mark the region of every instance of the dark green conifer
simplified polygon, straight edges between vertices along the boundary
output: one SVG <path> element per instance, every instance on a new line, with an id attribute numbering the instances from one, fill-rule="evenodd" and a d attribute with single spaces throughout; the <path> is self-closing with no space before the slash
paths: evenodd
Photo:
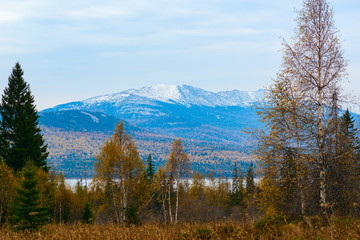
<path id="1" fill-rule="evenodd" d="M 353 117 L 351 115 L 348 109 L 347 109 L 341 118 L 339 137 L 342 145 L 343 151 L 353 151 L 358 154 L 359 148 L 359 140 L 357 134 L 358 134 L 358 130 L 354 125 L 355 121 Z"/>
<path id="2" fill-rule="evenodd" d="M 48 220 L 49 216 L 48 209 L 41 206 L 40 203 L 40 191 L 38 188 L 38 184 L 37 169 L 30 160 L 28 161 L 23 169 L 23 179 L 21 182 L 21 187 L 17 189 L 17 193 L 15 196 L 15 200 L 11 207 L 10 212 L 10 222 L 14 229 L 19 230 L 23 230 L 27 229 L 31 231 L 37 230 L 38 228 Z"/>
<path id="3" fill-rule="evenodd" d="M 237 168 L 237 163 L 235 162 L 233 177 L 232 187 L 231 196 L 231 205 L 235 205 L 240 206 L 244 208 L 246 207 L 246 205 L 244 201 L 244 195 L 243 180 L 243 176 L 241 171 L 239 172 Z"/>
<path id="4" fill-rule="evenodd" d="M 340 215 L 347 215 L 351 214 L 353 203 L 357 201 L 359 194 L 358 188 L 359 184 L 359 180 L 358 179 L 360 166 L 359 161 L 359 148 L 358 129 L 353 126 L 355 122 L 349 111 L 347 109 L 340 119 L 336 142 L 336 156 L 331 160 L 331 164 L 327 173 L 328 179 L 329 191 L 328 189 L 329 200 L 332 204 L 335 211 Z"/>
<path id="5" fill-rule="evenodd" d="M 90 206 L 89 202 L 86 202 L 85 208 L 84 209 L 82 218 L 83 222 L 88 224 L 93 222 L 93 216 Z"/>
<path id="6" fill-rule="evenodd" d="M 249 194 L 253 194 L 255 191 L 255 189 L 254 174 L 253 162 L 251 162 L 250 166 L 247 173 L 246 180 L 246 193 Z"/>
<path id="7" fill-rule="evenodd" d="M 298 178 L 298 174 L 296 166 L 296 162 L 294 150 L 293 148 L 286 148 L 279 164 L 280 166 L 280 183 L 279 183 L 282 194 L 283 192 L 282 206 L 282 210 L 285 215 L 291 218 L 297 218 L 301 213 L 300 191 L 299 187 Z"/>
<path id="8" fill-rule="evenodd" d="M 16 63 L 8 80 L 8 86 L 5 88 L 0 107 L 0 113 L 2 118 L 0 124 L 0 156 L 3 158 L 7 165 L 13 168 L 15 172 L 24 167 L 26 161 L 29 159 L 34 162 L 35 166 L 41 167 L 46 171 L 48 171 L 46 160 L 48 154 L 46 145 L 41 134 L 41 130 L 38 126 L 38 115 L 34 103 L 34 98 L 31 94 L 29 85 L 23 80 L 23 71 L 19 63 Z"/>
<path id="9" fill-rule="evenodd" d="M 130 205 L 126 210 L 126 223 L 129 225 L 134 225 L 139 226 L 141 223 L 138 212 L 138 207 L 133 205 Z"/>
<path id="10" fill-rule="evenodd" d="M 146 170 L 146 176 L 149 181 L 152 182 L 155 172 L 154 167 L 152 160 L 151 154 L 150 153 L 147 160 L 147 164 L 148 166 Z"/>

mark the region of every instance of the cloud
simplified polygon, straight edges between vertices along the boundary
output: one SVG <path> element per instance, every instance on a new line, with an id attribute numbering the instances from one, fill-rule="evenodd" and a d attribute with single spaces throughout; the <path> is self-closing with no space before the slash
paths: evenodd
<path id="1" fill-rule="evenodd" d="M 223 29 L 219 29 L 215 28 L 216 29 L 209 29 L 205 30 L 201 29 L 194 29 L 174 30 L 169 32 L 169 34 L 179 35 L 192 36 L 212 37 L 227 36 L 238 36 L 251 35 L 267 33 L 280 33 L 280 29 L 267 29 L 245 28 Z"/>
<path id="2" fill-rule="evenodd" d="M 24 53 L 25 51 L 23 49 L 19 48 L 4 46 L 0 46 L 0 54 L 5 54 L 20 53 Z"/>
<path id="3" fill-rule="evenodd" d="M 7 11 L 1 10 L 0 11 L 0 24 L 3 24 L 17 21 L 20 17 L 20 16 Z"/>
<path id="4" fill-rule="evenodd" d="M 204 52 L 212 52 L 224 54 L 235 54 L 248 55 L 249 57 L 253 57 L 258 56 L 262 54 L 269 54 L 274 55 L 278 54 L 277 51 L 280 47 L 280 43 L 277 41 L 273 41 L 273 40 L 265 42 L 261 41 L 253 41 L 240 40 L 236 41 L 229 41 L 219 42 L 198 47 L 197 50 Z"/>
<path id="5" fill-rule="evenodd" d="M 26 72 L 35 72 L 38 78 L 52 86 L 48 91 L 55 89 L 63 89 L 64 85 L 83 87 L 89 94 L 101 88 L 83 84 L 91 78 L 94 84 L 106 74 L 107 84 L 111 86 L 111 79 L 119 79 L 119 67 L 121 71 L 121 78 L 136 80 L 139 85 L 149 77 L 161 82 L 175 75 L 178 79 L 196 79 L 203 72 L 213 71 L 209 76 L 214 79 L 213 86 L 222 81 L 222 74 L 235 79 L 241 78 L 243 74 L 250 77 L 254 82 L 257 76 L 260 82 L 270 78 L 261 71 L 251 72 L 250 66 L 253 62 L 276 71 L 276 65 L 269 67 L 269 62 L 279 61 L 280 36 L 291 36 L 295 24 L 292 20 L 295 16 L 293 9 L 301 7 L 302 1 L 276 0 L 130 0 L 15 0 L 0 0 L 0 58 L 3 62 L 13 60 L 28 61 L 27 66 L 31 66 L 35 69 L 26 69 Z M 358 58 L 360 33 L 356 24 L 360 12 L 358 0 L 334 0 L 336 23 L 343 35 L 345 54 L 348 54 L 351 63 Z M 359 74 L 354 65 L 349 65 L 350 78 L 355 79 Z M 216 65 L 222 65 L 221 71 L 216 72 Z M 130 83 L 124 83 L 124 88 L 131 88 Z M 54 78 L 46 79 L 55 72 Z M 246 66 L 238 63 L 249 62 Z M 38 84 L 44 88 L 46 84 Z"/>

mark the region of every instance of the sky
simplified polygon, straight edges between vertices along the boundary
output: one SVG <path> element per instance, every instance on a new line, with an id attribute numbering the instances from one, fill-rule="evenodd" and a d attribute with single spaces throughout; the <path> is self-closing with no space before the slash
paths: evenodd
<path id="1" fill-rule="evenodd" d="M 0 92 L 6 87 L 12 68 L 17 61 L 22 65 L 25 79 L 30 85 L 38 110 L 69 102 L 82 100 L 92 97 L 155 84 L 190 85 L 215 92 L 236 89 L 249 91 L 269 87 L 281 63 L 281 37 L 290 40 L 295 26 L 296 9 L 301 9 L 302 0 L 134 0 L 0 0 Z M 349 61 L 348 69 L 349 77 L 344 86 L 345 92 L 360 97 L 360 0 L 330 0 L 330 5 L 334 7 L 335 17 L 335 25 L 339 30 L 345 58 Z"/>

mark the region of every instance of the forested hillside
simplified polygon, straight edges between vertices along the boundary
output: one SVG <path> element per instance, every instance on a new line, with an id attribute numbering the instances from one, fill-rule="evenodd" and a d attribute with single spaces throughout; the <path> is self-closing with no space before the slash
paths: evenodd
<path id="1" fill-rule="evenodd" d="M 49 156 L 49 163 L 53 170 L 62 171 L 66 177 L 83 177 L 85 173 L 84 165 L 87 165 L 87 175 L 91 177 L 94 172 L 93 166 L 95 159 L 106 139 L 112 135 L 112 131 L 83 131 L 66 129 L 62 128 L 48 127 L 44 125 L 40 125 L 46 142 L 48 144 Z M 184 144 L 192 162 L 192 169 L 205 174 L 215 169 L 217 175 L 227 176 L 231 176 L 233 161 L 243 162 L 244 167 L 248 166 L 249 161 L 253 160 L 251 153 L 251 146 L 247 146 L 224 144 L 220 144 L 203 141 L 184 139 Z M 153 157 L 155 166 L 162 165 L 166 160 L 168 156 L 173 138 L 154 134 L 144 131 L 135 131 L 126 125 L 124 126 L 134 138 L 139 151 L 140 156 L 145 160 L 150 153 Z"/>

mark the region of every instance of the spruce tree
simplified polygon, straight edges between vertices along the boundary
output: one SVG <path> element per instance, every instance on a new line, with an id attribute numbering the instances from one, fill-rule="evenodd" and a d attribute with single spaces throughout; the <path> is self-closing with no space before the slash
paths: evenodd
<path id="1" fill-rule="evenodd" d="M 231 205 L 235 205 L 240 206 L 243 208 L 247 207 L 244 201 L 244 197 L 243 180 L 243 176 L 240 170 L 240 173 L 237 168 L 237 163 L 235 162 L 233 177 L 232 187 L 231 196 Z"/>
<path id="2" fill-rule="evenodd" d="M 89 202 L 86 202 L 86 203 L 83 213 L 82 219 L 84 223 L 88 223 L 86 224 L 92 223 L 93 219 L 92 220 L 93 215 L 91 210 Z"/>
<path id="3" fill-rule="evenodd" d="M 280 166 L 280 177 L 279 186 L 282 193 L 282 202 L 281 200 L 282 208 L 282 212 L 287 216 L 293 218 L 297 218 L 301 213 L 301 203 L 297 200 L 301 198 L 298 180 L 298 172 L 296 168 L 296 162 L 294 149 L 290 148 L 286 148 L 279 162 Z"/>
<path id="4" fill-rule="evenodd" d="M 253 194 L 255 192 L 255 188 L 254 175 L 253 162 L 251 162 L 250 166 L 247 173 L 246 180 L 246 190 L 247 194 Z"/>
<path id="5" fill-rule="evenodd" d="M 339 141 L 343 151 L 347 151 L 353 153 L 358 153 L 359 149 L 359 140 L 357 135 L 359 133 L 357 128 L 355 128 L 355 121 L 353 117 L 350 113 L 348 109 L 347 109 L 341 118 L 339 133 Z"/>
<path id="6" fill-rule="evenodd" d="M 37 169 L 30 160 L 23 169 L 23 179 L 21 183 L 21 187 L 17 189 L 17 193 L 15 196 L 15 201 L 10 210 L 10 222 L 15 230 L 23 230 L 27 229 L 31 231 L 36 230 L 43 224 L 46 222 L 49 216 L 48 210 L 40 205 L 40 191 L 38 188 L 38 184 L 39 180 L 37 176 Z"/>
<path id="7" fill-rule="evenodd" d="M 332 210 L 336 211 L 337 214 L 342 215 L 346 215 L 350 214 L 353 208 L 353 204 L 357 202 L 359 192 L 358 190 L 359 186 L 358 173 L 360 167 L 359 162 L 359 146 L 358 131 L 354 126 L 354 120 L 349 111 L 347 109 L 341 118 L 340 118 L 335 148 L 336 153 L 329 163 L 329 169 L 327 173 L 327 180 L 329 192 L 329 201 L 332 205 Z"/>
<path id="8" fill-rule="evenodd" d="M 46 145 L 41 134 L 41 130 L 38 126 L 38 114 L 34 104 L 34 98 L 31 94 L 30 88 L 23 78 L 23 71 L 19 63 L 16 63 L 8 80 L 8 86 L 5 88 L 0 107 L 0 113 L 2 118 L 0 124 L 0 156 L 3 158 L 7 165 L 13 168 L 15 172 L 24 167 L 26 161 L 29 159 L 34 162 L 34 165 L 42 168 L 46 171 L 48 171 L 46 160 L 48 154 Z"/>
<path id="9" fill-rule="evenodd" d="M 149 181 L 152 182 L 154 175 L 155 171 L 154 170 L 154 166 L 152 160 L 151 154 L 150 153 L 147 160 L 147 164 L 148 166 L 146 170 L 146 176 Z"/>
<path id="10" fill-rule="evenodd" d="M 239 190 L 240 185 L 238 173 L 237 164 L 235 161 L 233 176 L 232 187 L 232 193 L 238 192 Z"/>

